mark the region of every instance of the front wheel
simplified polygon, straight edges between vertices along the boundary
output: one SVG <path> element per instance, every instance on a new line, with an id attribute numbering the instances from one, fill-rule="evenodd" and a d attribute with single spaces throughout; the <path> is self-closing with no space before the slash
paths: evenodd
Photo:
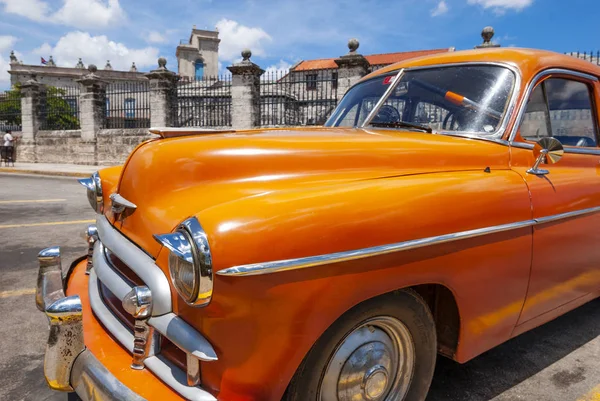
<path id="1" fill-rule="evenodd" d="M 434 321 L 427 305 L 419 295 L 411 290 L 404 290 L 365 301 L 345 314 L 328 329 L 307 354 L 289 386 L 287 394 L 289 401 L 421 401 L 425 399 L 432 379 L 436 358 L 436 335 Z"/>

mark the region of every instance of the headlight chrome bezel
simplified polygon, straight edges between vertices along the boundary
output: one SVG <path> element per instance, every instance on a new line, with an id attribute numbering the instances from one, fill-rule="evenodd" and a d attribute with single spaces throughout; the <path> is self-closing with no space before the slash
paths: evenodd
<path id="1" fill-rule="evenodd" d="M 213 280 L 212 257 L 207 236 L 196 217 L 191 217 L 182 222 L 173 233 L 153 236 L 159 243 L 169 249 L 169 272 L 172 283 L 180 296 L 188 305 L 195 306 L 204 306 L 208 304 L 212 298 L 213 286 Z M 193 267 L 194 281 L 191 293 L 180 285 L 176 276 L 174 263 L 176 263 L 177 259 L 185 263 L 190 263 Z"/>
<path id="2" fill-rule="evenodd" d="M 87 188 L 87 197 L 91 207 L 99 214 L 102 214 L 104 210 L 103 193 L 101 180 L 98 172 L 94 172 L 90 177 L 78 180 L 80 184 Z"/>

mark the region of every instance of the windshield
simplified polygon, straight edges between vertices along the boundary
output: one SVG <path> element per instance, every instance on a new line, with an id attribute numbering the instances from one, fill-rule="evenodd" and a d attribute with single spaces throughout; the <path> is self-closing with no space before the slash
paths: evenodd
<path id="1" fill-rule="evenodd" d="M 515 75 L 509 68 L 493 65 L 458 65 L 446 67 L 436 67 L 403 71 L 396 83 L 397 71 L 365 81 L 353 87 L 344 97 L 325 125 L 330 126 L 361 126 L 389 88 L 393 88 L 366 126 L 395 127 L 429 130 L 466 133 L 489 136 L 499 129 L 504 118 L 515 82 Z"/>

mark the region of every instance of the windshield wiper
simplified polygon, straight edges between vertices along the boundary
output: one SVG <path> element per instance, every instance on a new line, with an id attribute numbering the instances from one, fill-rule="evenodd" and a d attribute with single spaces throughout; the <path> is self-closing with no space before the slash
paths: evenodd
<path id="1" fill-rule="evenodd" d="M 434 133 L 431 127 L 403 121 L 391 122 L 373 122 L 373 121 L 368 124 L 375 127 L 398 128 L 411 128 L 423 131 L 429 133 Z"/>

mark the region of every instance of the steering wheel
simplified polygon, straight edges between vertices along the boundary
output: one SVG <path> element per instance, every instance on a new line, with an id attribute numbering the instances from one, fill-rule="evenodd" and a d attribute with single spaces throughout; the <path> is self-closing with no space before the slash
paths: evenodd
<path id="1" fill-rule="evenodd" d="M 402 121 L 400 115 L 396 108 L 390 105 L 382 105 L 373 119 L 372 122 L 383 123 L 394 123 Z"/>

